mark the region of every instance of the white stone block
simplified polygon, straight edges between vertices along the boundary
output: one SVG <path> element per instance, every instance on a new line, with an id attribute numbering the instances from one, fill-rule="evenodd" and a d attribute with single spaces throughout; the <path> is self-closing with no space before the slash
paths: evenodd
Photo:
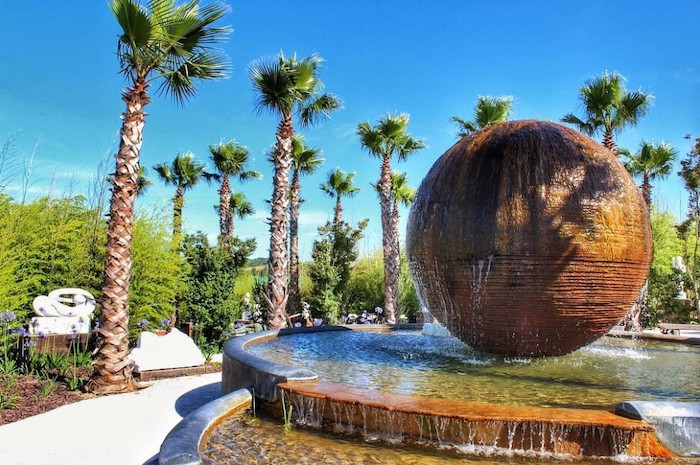
<path id="1" fill-rule="evenodd" d="M 140 372 L 161 369 L 181 368 L 204 365 L 206 361 L 201 351 L 191 338 L 177 329 L 173 329 L 170 333 L 163 336 L 159 336 L 151 332 L 142 332 L 135 348 L 130 352 L 130 357 L 135 363 L 134 370 Z"/>

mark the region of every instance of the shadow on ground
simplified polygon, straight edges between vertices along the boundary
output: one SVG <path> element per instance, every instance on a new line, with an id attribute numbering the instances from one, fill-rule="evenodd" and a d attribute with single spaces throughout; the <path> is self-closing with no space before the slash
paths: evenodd
<path id="1" fill-rule="evenodd" d="M 205 404 L 221 396 L 221 382 L 216 382 L 192 390 L 184 394 L 177 399 L 175 405 L 176 412 L 183 418 Z"/>
<path id="2" fill-rule="evenodd" d="M 221 382 L 217 382 L 202 386 L 185 393 L 176 400 L 175 405 L 176 412 L 183 418 L 204 405 L 221 396 Z M 144 465 L 157 465 L 158 461 L 158 453 L 143 464 Z"/>

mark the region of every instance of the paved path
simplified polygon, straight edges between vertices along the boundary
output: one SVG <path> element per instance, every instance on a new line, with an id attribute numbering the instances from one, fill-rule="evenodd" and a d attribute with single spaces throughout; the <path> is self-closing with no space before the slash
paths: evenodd
<path id="1" fill-rule="evenodd" d="M 221 394 L 221 372 L 198 376 L 175 378 L 158 381 L 152 386 L 139 392 L 92 398 L 58 408 L 49 412 L 0 427 L 0 464 L 5 465 L 131 465 L 156 464 L 161 443 L 170 430 L 185 416 Z"/>

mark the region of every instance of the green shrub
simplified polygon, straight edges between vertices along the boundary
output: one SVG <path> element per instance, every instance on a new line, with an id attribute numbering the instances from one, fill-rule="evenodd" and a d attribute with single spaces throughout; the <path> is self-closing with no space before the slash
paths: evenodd
<path id="1" fill-rule="evenodd" d="M 255 240 L 241 241 L 234 237 L 233 253 L 214 246 L 210 246 L 207 237 L 202 233 L 185 236 L 182 243 L 182 249 L 189 268 L 185 280 L 186 288 L 183 298 L 183 307 L 180 319 L 193 321 L 195 329 L 195 342 L 206 351 L 220 350 L 222 345 L 229 337 L 233 324 L 241 315 L 241 298 L 236 296 L 234 283 L 239 272 L 247 259 L 255 248 Z"/>

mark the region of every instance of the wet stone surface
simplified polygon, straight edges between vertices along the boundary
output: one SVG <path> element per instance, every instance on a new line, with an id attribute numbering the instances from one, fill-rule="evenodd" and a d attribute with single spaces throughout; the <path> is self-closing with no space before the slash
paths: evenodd
<path id="1" fill-rule="evenodd" d="M 227 418 L 203 443 L 201 449 L 203 464 L 208 465 L 251 464 L 323 464 L 362 465 L 385 464 L 440 465 L 458 464 L 465 465 L 484 465 L 495 464 L 528 465 L 542 463 L 557 464 L 568 457 L 537 458 L 498 456 L 473 456 L 473 454 L 494 454 L 488 451 L 466 450 L 461 452 L 452 450 L 421 449 L 378 442 L 360 442 L 349 438 L 311 431 L 298 427 L 286 432 L 280 421 L 267 418 L 254 418 L 246 413 Z M 569 457 L 567 462 L 579 465 L 601 465 L 619 463 L 611 460 L 591 459 L 575 459 L 572 463 Z M 677 459 L 662 462 L 669 465 L 690 465 L 699 463 L 690 459 Z"/>

